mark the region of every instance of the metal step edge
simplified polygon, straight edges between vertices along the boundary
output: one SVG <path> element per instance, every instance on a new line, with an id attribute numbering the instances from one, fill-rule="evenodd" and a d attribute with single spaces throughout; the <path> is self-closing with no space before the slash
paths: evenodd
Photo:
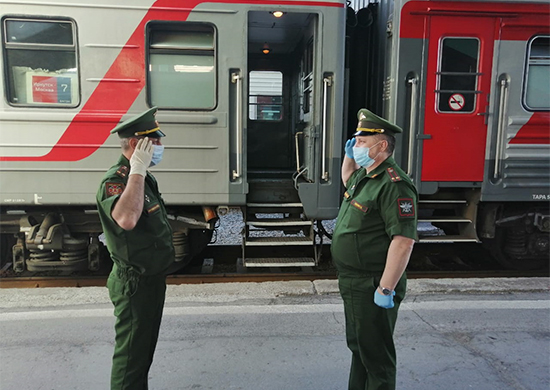
<path id="1" fill-rule="evenodd" d="M 468 202 L 465 200 L 419 200 L 418 203 L 431 204 L 465 204 Z"/>
<path id="2" fill-rule="evenodd" d="M 420 243 L 451 243 L 462 242 L 479 243 L 480 241 L 476 238 L 467 237 L 459 236 L 436 236 L 432 237 L 429 237 L 421 238 L 417 241 Z"/>
<path id="3" fill-rule="evenodd" d="M 419 217 L 418 222 L 440 222 L 461 223 L 472 223 L 472 220 L 465 218 L 455 217 L 457 218 L 447 217 L 431 217 L 429 218 L 420 218 Z"/>
<path id="4" fill-rule="evenodd" d="M 246 225 L 261 226 L 311 226 L 313 225 L 312 221 L 308 221 L 294 220 L 296 221 L 289 220 L 285 220 L 280 219 L 276 220 L 263 219 L 265 220 L 250 220 L 246 221 Z"/>
<path id="5" fill-rule="evenodd" d="M 303 204 L 301 203 L 247 203 L 246 206 L 248 208 L 279 208 L 290 207 L 294 208 L 298 207 L 303 208 Z"/>
<path id="6" fill-rule="evenodd" d="M 303 257 L 305 258 L 245 258 L 243 264 L 246 267 L 294 267 L 315 266 L 315 262 L 313 258 L 309 258 Z"/>
<path id="7" fill-rule="evenodd" d="M 313 245 L 314 243 L 312 239 L 307 237 L 247 237 L 244 242 L 245 246 L 282 246 L 305 245 Z"/>

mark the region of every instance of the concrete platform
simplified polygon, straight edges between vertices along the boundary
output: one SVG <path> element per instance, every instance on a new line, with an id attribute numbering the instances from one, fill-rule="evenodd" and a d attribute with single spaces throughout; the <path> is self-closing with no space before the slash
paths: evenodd
<path id="1" fill-rule="evenodd" d="M 345 341 L 343 306 L 334 279 L 311 282 L 277 282 L 189 285 L 169 286 L 159 341 L 150 375 L 150 390 L 340 390 L 346 388 L 350 357 Z M 491 279 L 411 280 L 407 297 L 402 305 L 395 334 L 398 357 L 398 390 L 548 390 L 550 381 L 550 278 Z M 0 289 L 0 320 L 3 336 L 0 341 L 0 390 L 91 390 L 108 388 L 114 333 L 114 318 L 106 287 L 78 288 Z"/>
<path id="2" fill-rule="evenodd" d="M 306 296 L 338 294 L 337 280 L 318 280 L 314 281 L 302 281 L 247 283 L 228 283 L 168 285 L 166 303 L 187 302 L 228 302 L 245 299 L 270 299 L 288 296 Z M 519 292 L 550 292 L 550 278 L 471 278 L 467 279 L 413 279 L 408 281 L 407 295 L 438 294 L 449 294 L 453 293 L 470 294 L 497 294 Z M 106 287 L 84 287 L 82 288 L 45 288 L 23 289 L 0 289 L 0 308 L 67 306 L 73 305 L 110 303 Z"/>

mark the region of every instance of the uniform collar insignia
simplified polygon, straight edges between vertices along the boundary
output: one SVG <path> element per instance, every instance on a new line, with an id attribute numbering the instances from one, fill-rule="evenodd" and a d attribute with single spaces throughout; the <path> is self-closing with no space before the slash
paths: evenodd
<path id="1" fill-rule="evenodd" d="M 121 166 L 120 166 L 116 172 L 117 175 L 123 178 L 125 178 L 127 176 L 129 169 L 127 166 L 123 165 Z"/>

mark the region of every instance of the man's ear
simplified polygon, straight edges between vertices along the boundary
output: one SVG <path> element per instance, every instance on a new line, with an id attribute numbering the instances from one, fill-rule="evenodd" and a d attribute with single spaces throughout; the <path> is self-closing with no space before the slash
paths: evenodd
<path id="1" fill-rule="evenodd" d="M 132 150 L 135 150 L 138 142 L 138 139 L 136 138 L 130 138 L 129 141 L 129 145 Z"/>
<path id="2" fill-rule="evenodd" d="M 378 143 L 380 150 L 380 152 L 385 152 L 387 149 L 387 141 L 384 137 L 380 136 L 378 139 L 377 143 Z"/>

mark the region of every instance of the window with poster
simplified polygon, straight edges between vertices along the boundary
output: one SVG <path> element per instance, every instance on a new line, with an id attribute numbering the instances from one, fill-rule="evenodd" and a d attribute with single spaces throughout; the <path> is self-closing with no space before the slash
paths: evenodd
<path id="1" fill-rule="evenodd" d="M 12 105 L 47 107 L 74 107 L 78 105 L 80 99 L 76 43 L 76 31 L 75 24 L 69 20 L 60 20 L 13 17 L 4 18 L 2 23 L 3 51 L 6 68 L 5 72 L 7 101 Z"/>
<path id="2" fill-rule="evenodd" d="M 476 95 L 478 94 L 477 87 L 479 74 L 479 38 L 447 37 L 442 39 L 440 48 L 439 69 L 437 73 L 438 80 L 436 93 L 437 97 L 437 108 L 439 112 L 452 113 L 472 113 L 475 109 Z"/>

